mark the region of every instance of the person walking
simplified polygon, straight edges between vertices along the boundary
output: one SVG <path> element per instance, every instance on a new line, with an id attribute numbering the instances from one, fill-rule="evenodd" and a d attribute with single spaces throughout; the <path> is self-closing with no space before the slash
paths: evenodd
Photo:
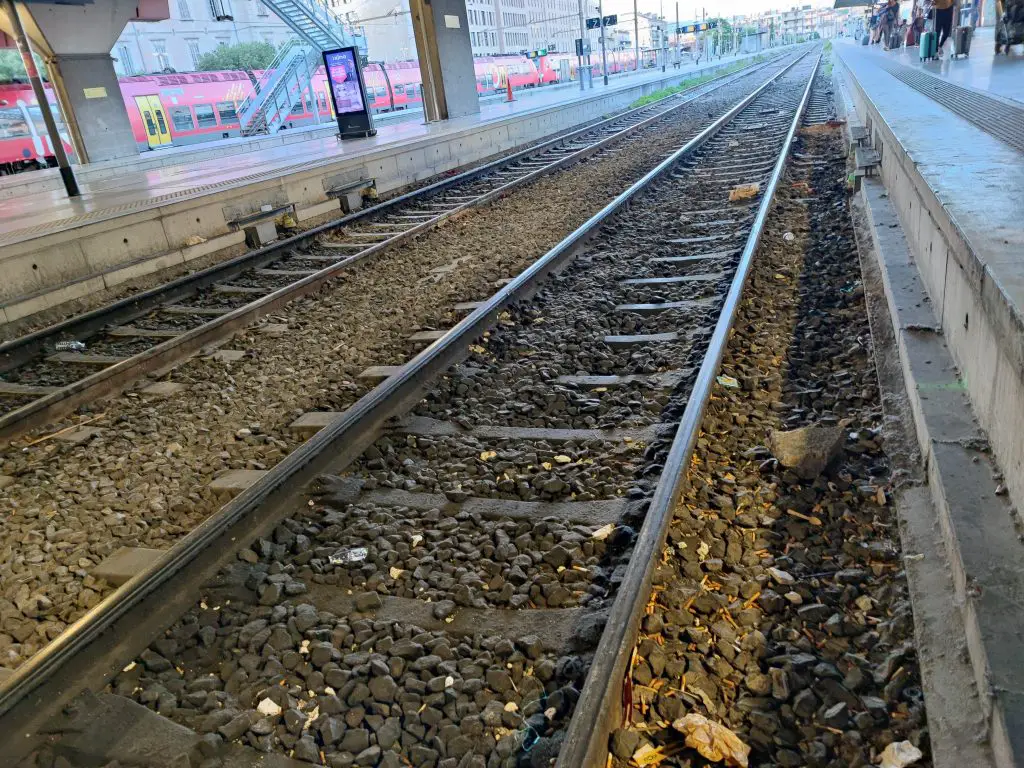
<path id="1" fill-rule="evenodd" d="M 937 49 L 937 57 L 943 58 L 943 46 L 952 33 L 953 13 L 954 0 L 934 0 L 935 25 Z"/>

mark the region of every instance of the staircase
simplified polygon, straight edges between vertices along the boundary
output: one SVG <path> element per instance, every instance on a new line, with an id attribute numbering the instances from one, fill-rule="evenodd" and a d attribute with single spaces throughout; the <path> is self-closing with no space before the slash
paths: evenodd
<path id="1" fill-rule="evenodd" d="M 282 46 L 275 60 L 254 83 L 254 93 L 239 105 L 238 112 L 242 135 L 248 136 L 273 132 L 286 121 L 294 105 L 300 101 L 302 93 L 309 88 L 311 79 L 322 62 L 320 49 L 292 40 Z M 315 103 L 315 95 L 311 94 L 312 99 Z"/>
<path id="2" fill-rule="evenodd" d="M 299 101 L 303 92 L 308 88 L 312 77 L 322 64 L 321 51 L 353 45 L 342 25 L 329 9 L 318 0 L 263 0 L 264 4 L 293 30 L 298 37 L 282 46 L 275 60 L 254 85 L 254 94 L 243 102 L 238 111 L 242 134 L 271 133 L 286 121 L 293 105 Z"/>

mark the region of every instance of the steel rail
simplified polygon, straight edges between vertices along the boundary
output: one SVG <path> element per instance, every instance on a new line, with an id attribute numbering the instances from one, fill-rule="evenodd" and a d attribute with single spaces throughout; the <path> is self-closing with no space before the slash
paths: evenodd
<path id="1" fill-rule="evenodd" d="M 738 308 L 760 239 L 797 130 L 807 105 L 821 57 L 819 53 L 760 204 L 727 295 L 693 386 L 625 573 L 560 751 L 556 768 L 604 768 L 607 762 L 609 738 L 612 731 L 621 724 L 621 688 L 638 634 L 639 626 L 675 507 L 683 487 L 686 472 Z"/>
<path id="2" fill-rule="evenodd" d="M 0 417 L 0 441 L 8 441 L 31 429 L 40 426 L 120 389 L 149 373 L 162 371 L 290 302 L 320 289 L 322 285 L 357 263 L 374 258 L 476 208 L 484 206 L 552 172 L 573 165 L 633 133 L 664 119 L 675 111 L 732 82 L 779 61 L 777 57 L 763 64 L 724 75 L 653 103 L 657 105 L 684 96 L 678 104 L 488 192 L 382 242 L 373 245 L 201 325 L 38 398 Z M 502 159 L 492 165 L 473 170 L 398 197 L 374 207 L 319 226 L 301 234 L 113 304 L 0 346 L 0 366 L 6 358 L 8 368 L 15 367 L 11 360 L 38 353 L 41 347 L 55 338 L 96 333 L 114 321 L 125 322 L 245 270 L 278 260 L 285 251 L 312 241 L 321 234 L 384 212 L 457 183 L 468 182 L 514 162 L 650 109 L 652 105 L 645 105 Z M 697 88 L 703 91 L 686 96 Z"/>
<path id="3" fill-rule="evenodd" d="M 358 458 L 383 430 L 389 419 L 402 414 L 418 401 L 434 379 L 469 354 L 468 343 L 492 326 L 500 311 L 512 301 L 530 297 L 548 275 L 565 267 L 613 215 L 626 207 L 633 198 L 714 137 L 743 110 L 806 55 L 796 58 L 674 153 L 638 180 L 444 335 L 285 458 L 269 472 L 165 552 L 157 561 L 130 579 L 19 668 L 0 686 L 0 739 L 13 753 L 29 749 L 49 718 L 84 689 L 100 689 L 195 601 L 242 545 L 273 530 L 282 519 L 304 506 L 308 485 L 326 472 L 338 472 Z"/>
<path id="4" fill-rule="evenodd" d="M 364 219 L 386 213 L 392 209 L 476 179 L 591 132 L 600 130 L 640 112 L 651 109 L 717 82 L 748 75 L 768 67 L 786 54 L 780 54 L 772 59 L 731 72 L 720 74 L 708 81 L 642 106 L 627 110 L 493 160 L 482 165 L 442 179 L 323 224 L 287 238 L 153 288 L 5 342 L 0 342 L 0 371 L 23 349 L 33 347 L 37 350 L 42 343 L 56 339 L 72 338 L 102 330 L 115 317 L 120 322 L 126 322 L 158 307 L 167 301 L 182 298 L 192 291 L 234 275 L 242 270 L 261 265 L 261 257 L 271 257 L 262 261 L 273 261 L 279 252 L 302 245 L 319 235 Z"/>

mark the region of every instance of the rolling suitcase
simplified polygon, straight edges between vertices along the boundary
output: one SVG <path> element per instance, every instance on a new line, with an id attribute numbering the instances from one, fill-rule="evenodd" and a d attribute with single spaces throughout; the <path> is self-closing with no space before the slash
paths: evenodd
<path id="1" fill-rule="evenodd" d="M 968 57 L 973 33 L 973 28 L 969 26 L 959 26 L 954 29 L 952 37 L 953 39 L 953 58 Z"/>
<path id="2" fill-rule="evenodd" d="M 913 26 L 909 26 L 906 32 L 905 43 L 906 47 L 914 47 L 917 43 L 915 32 Z"/>
<path id="3" fill-rule="evenodd" d="M 894 29 L 890 32 L 889 39 L 887 44 L 889 49 L 899 49 L 901 45 L 901 36 L 899 31 Z"/>
<path id="4" fill-rule="evenodd" d="M 926 31 L 921 35 L 920 42 L 920 48 L 919 53 L 921 62 L 937 58 L 937 43 L 936 34 L 931 31 Z"/>
<path id="5" fill-rule="evenodd" d="M 861 41 L 861 45 L 865 45 L 865 46 L 869 45 L 870 41 L 870 37 L 866 32 L 862 37 Z"/>

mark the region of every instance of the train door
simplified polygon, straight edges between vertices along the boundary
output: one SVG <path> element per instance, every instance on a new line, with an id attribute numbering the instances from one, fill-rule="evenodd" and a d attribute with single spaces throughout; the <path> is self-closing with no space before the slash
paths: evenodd
<path id="1" fill-rule="evenodd" d="M 163 108 L 157 96 L 152 95 L 136 96 L 135 100 L 143 120 L 150 149 L 172 143 Z"/>

